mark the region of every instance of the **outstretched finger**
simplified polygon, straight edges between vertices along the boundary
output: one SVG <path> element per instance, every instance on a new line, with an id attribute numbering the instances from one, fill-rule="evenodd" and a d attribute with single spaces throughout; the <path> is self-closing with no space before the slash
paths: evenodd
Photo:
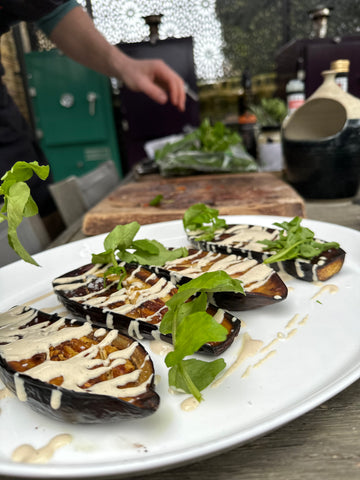
<path id="1" fill-rule="evenodd" d="M 186 93 L 185 84 L 183 80 L 179 77 L 174 80 L 174 81 L 171 86 L 170 95 L 171 102 L 181 111 L 185 111 Z"/>
<path id="2" fill-rule="evenodd" d="M 156 82 L 168 91 L 170 100 L 172 104 L 182 111 L 185 111 L 186 94 L 184 81 L 179 75 L 162 62 L 157 65 L 156 76 Z"/>

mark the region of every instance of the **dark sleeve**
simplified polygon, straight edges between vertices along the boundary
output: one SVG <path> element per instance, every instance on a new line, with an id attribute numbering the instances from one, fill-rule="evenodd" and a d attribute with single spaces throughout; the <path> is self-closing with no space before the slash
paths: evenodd
<path id="1" fill-rule="evenodd" d="M 75 0 L 68 0 L 68 1 L 60 5 L 47 15 L 42 18 L 36 22 L 37 26 L 47 35 L 49 35 L 53 29 L 58 23 L 68 12 L 74 8 L 79 6 L 79 3 Z"/>
<path id="2" fill-rule="evenodd" d="M 0 23 L 8 22 L 8 27 L 20 21 L 34 22 L 49 14 L 60 6 L 69 2 L 71 0 L 0 0 Z"/>

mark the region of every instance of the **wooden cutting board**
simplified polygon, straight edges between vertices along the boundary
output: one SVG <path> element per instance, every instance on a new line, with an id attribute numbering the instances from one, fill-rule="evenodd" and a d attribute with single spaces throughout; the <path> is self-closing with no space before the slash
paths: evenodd
<path id="1" fill-rule="evenodd" d="M 165 178 L 158 175 L 151 175 L 145 176 L 137 181 L 121 185 L 84 215 L 83 228 L 83 233 L 87 235 L 94 235 L 111 231 L 117 225 L 136 221 L 142 224 L 146 224 L 177 219 L 181 219 L 185 210 L 194 203 L 201 202 L 218 209 L 221 215 L 250 214 L 255 214 L 289 216 L 305 216 L 305 207 L 303 199 L 286 183 L 271 173 L 257 172 L 258 173 L 201 175 L 185 177 Z M 158 194 L 163 194 L 163 199 L 158 207 L 149 207 L 149 202 Z"/>

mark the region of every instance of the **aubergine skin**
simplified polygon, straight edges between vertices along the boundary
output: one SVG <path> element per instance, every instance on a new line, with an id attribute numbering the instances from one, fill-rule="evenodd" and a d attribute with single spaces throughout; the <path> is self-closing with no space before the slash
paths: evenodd
<path id="1" fill-rule="evenodd" d="M 234 312 L 251 310 L 262 307 L 271 305 L 278 302 L 286 299 L 288 293 L 287 288 L 280 278 L 280 277 L 274 275 L 268 285 L 260 291 L 252 293 L 253 292 L 246 292 L 246 294 L 230 292 L 220 292 L 212 295 L 212 303 L 218 307 L 225 310 Z M 175 273 L 161 267 L 148 267 L 153 271 L 169 279 L 173 277 Z M 177 283 L 180 285 L 189 282 L 192 278 L 182 275 L 180 271 L 176 273 Z M 280 299 L 274 298 L 274 295 L 278 295 L 281 291 Z"/>
<path id="2" fill-rule="evenodd" d="M 229 311 L 246 311 L 278 303 L 286 299 L 288 292 L 287 287 L 275 270 L 271 269 L 270 267 L 266 267 L 269 272 L 269 277 L 263 284 L 259 285 L 253 290 L 249 289 L 244 285 L 245 294 L 234 292 L 220 292 L 212 295 L 209 302 L 220 308 Z M 173 263 L 170 262 L 162 267 L 154 266 L 146 267 L 155 273 L 180 285 L 189 282 L 194 276 L 189 276 L 182 272 L 182 267 L 178 260 Z M 189 257 L 197 255 L 204 261 L 204 256 L 213 252 L 209 250 L 188 249 Z M 238 256 L 240 262 L 244 257 Z M 222 252 L 218 253 L 222 253 L 223 257 L 228 257 Z M 187 257 L 181 259 L 187 262 Z M 234 259 L 235 264 L 238 259 Z M 197 263 L 193 259 L 193 264 Z M 230 274 L 234 278 L 238 277 Z M 243 280 L 240 275 L 239 280 Z"/>
<path id="3" fill-rule="evenodd" d="M 319 256 L 312 258 L 310 262 L 298 261 L 298 268 L 293 260 L 285 260 L 285 261 L 272 264 L 272 268 L 277 271 L 283 270 L 294 278 L 309 282 L 318 281 L 325 282 L 340 271 L 344 262 L 346 253 L 342 248 L 335 249 L 332 248 L 323 253 Z M 322 263 L 321 257 L 327 258 L 322 266 L 319 262 Z M 301 275 L 299 275 L 299 269 L 300 267 Z"/>
<path id="4" fill-rule="evenodd" d="M 91 394 L 71 391 L 41 381 L 16 372 L 0 357 L 0 378 L 6 387 L 16 396 L 15 379 L 15 374 L 23 380 L 27 398 L 26 403 L 36 412 L 58 421 L 76 424 L 91 424 L 112 422 L 129 419 L 143 418 L 152 414 L 157 410 L 160 402 L 160 397 L 154 392 L 150 391 L 139 398 L 138 406 L 117 398 L 104 395 L 95 395 Z M 54 390 L 58 390 L 62 393 L 61 402 L 61 407 L 55 410 L 50 406 L 51 395 Z"/>
<path id="5" fill-rule="evenodd" d="M 152 414 L 159 408 L 160 397 L 154 390 L 154 372 L 152 362 L 144 348 L 137 342 L 136 351 L 140 358 L 148 358 L 152 379 L 144 392 L 134 397 L 129 401 L 109 395 L 72 390 L 46 382 L 15 370 L 0 353 L 0 378 L 4 384 L 19 400 L 24 401 L 35 411 L 56 420 L 70 423 L 83 424 L 91 424 L 120 421 L 122 420 L 142 418 Z M 47 322 L 53 323 L 62 318 L 56 314 L 51 315 L 23 306 L 22 313 L 31 310 L 37 313 L 36 323 Z M 55 409 L 51 404 L 54 393 L 59 395 L 61 400 Z M 86 323 L 85 321 L 66 319 L 65 323 L 77 326 Z M 16 388 L 19 382 L 26 398 L 22 398 L 23 394 L 19 395 Z M 130 345 L 135 339 L 121 335 Z M 109 332 L 110 330 L 103 327 L 104 331 Z M 13 307 L 18 309 L 22 307 Z"/>
<path id="6" fill-rule="evenodd" d="M 293 277 L 307 282 L 320 281 L 326 281 L 341 270 L 344 262 L 346 253 L 341 247 L 337 248 L 332 248 L 309 260 L 297 258 L 269 264 L 276 272 L 283 271 Z M 248 249 L 245 245 L 241 247 L 234 244 L 223 245 L 218 242 L 232 236 L 226 232 L 229 229 L 236 227 L 236 225 L 228 225 L 223 232 L 217 235 L 212 241 L 196 240 L 196 236 L 193 236 L 189 231 L 187 235 L 190 242 L 196 249 L 200 249 L 212 252 L 216 252 L 224 254 L 234 254 L 246 258 L 252 258 L 260 262 L 262 262 L 271 256 L 271 252 Z M 262 227 L 264 232 L 269 233 L 275 233 L 280 230 L 273 228 Z M 254 228 L 254 225 L 247 225 L 248 228 Z"/>
<path id="7" fill-rule="evenodd" d="M 84 285 L 79 285 L 77 278 L 82 276 L 86 276 L 88 272 L 94 268 L 94 264 L 86 264 L 70 272 L 64 274 L 53 281 L 53 286 L 56 294 L 60 302 L 74 315 L 78 318 L 85 319 L 98 326 L 109 326 L 109 318 L 111 323 L 111 328 L 115 328 L 120 332 L 126 335 L 134 336 L 136 334 L 137 338 L 142 339 L 153 340 L 159 338 L 171 344 L 172 340 L 171 334 L 165 335 L 160 333 L 159 328 L 160 323 L 154 324 L 138 319 L 107 309 L 92 305 L 82 303 L 73 298 L 79 295 L 79 299 L 88 293 L 88 288 L 84 279 Z M 240 320 L 236 318 L 228 312 L 223 312 L 223 318 L 222 325 L 226 328 L 228 332 L 226 340 L 222 342 L 213 342 L 203 345 L 199 350 L 200 353 L 216 356 L 221 355 L 233 342 L 240 330 L 241 324 Z M 153 277 L 155 272 L 150 267 L 146 267 L 133 264 L 124 264 L 126 268 L 140 269 L 139 276 L 142 278 L 147 275 Z M 77 287 L 73 291 L 71 288 L 71 281 L 67 289 L 56 289 L 64 279 L 75 278 L 74 282 Z M 208 313 L 214 315 L 218 308 L 209 304 Z M 104 281 L 99 278 L 97 284 L 91 282 L 91 287 L 98 290 L 100 284 L 99 280 Z M 176 285 L 167 278 L 168 283 L 176 290 Z M 135 323 L 137 327 L 135 332 L 131 326 Z M 157 278 L 165 278 L 165 275 L 156 275 Z M 149 304 L 149 310 L 152 306 Z M 164 313 L 168 310 L 165 308 Z"/>
<path id="8" fill-rule="evenodd" d="M 86 319 L 95 325 L 100 326 L 106 325 L 106 313 L 100 308 L 92 306 L 85 306 L 75 300 L 70 299 L 64 292 L 56 292 L 59 301 L 65 306 L 67 310 L 80 319 Z M 112 320 L 113 328 L 115 328 L 121 333 L 125 335 L 129 335 L 130 326 L 131 322 L 135 320 L 119 313 L 112 313 Z M 147 340 L 154 340 L 155 332 L 158 332 L 158 326 L 148 323 L 139 321 L 139 330 L 143 338 Z M 171 337 L 160 334 L 161 338 L 165 341 L 171 341 Z"/>

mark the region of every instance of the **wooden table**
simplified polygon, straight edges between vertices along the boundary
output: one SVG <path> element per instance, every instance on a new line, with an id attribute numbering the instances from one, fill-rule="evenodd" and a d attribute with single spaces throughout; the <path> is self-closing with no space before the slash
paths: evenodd
<path id="1" fill-rule="evenodd" d="M 85 235 L 94 235 L 111 231 L 116 225 L 129 223 L 135 219 L 142 225 L 178 219 L 182 219 L 186 209 L 197 203 L 202 203 L 218 210 L 220 215 L 255 215 L 304 216 L 305 212 L 304 201 L 300 195 L 284 181 L 273 174 L 268 172 L 250 172 L 235 174 L 205 174 L 180 177 L 163 177 L 158 174 L 140 176 L 121 184 L 102 200 L 85 214 L 82 228 Z M 151 206 L 151 202 L 156 195 L 161 195 L 160 205 Z"/>
<path id="2" fill-rule="evenodd" d="M 338 395 L 306 414 L 275 431 L 249 443 L 217 456 L 194 463 L 162 472 L 151 473 L 144 478 L 148 480 L 267 480 L 271 479 L 284 480 L 360 480 L 360 382 L 359 380 Z M 354 199 L 327 201 L 306 201 L 307 218 L 329 222 L 360 230 L 360 196 Z M 82 223 L 80 219 L 51 245 L 53 246 L 84 238 L 81 228 Z"/>

